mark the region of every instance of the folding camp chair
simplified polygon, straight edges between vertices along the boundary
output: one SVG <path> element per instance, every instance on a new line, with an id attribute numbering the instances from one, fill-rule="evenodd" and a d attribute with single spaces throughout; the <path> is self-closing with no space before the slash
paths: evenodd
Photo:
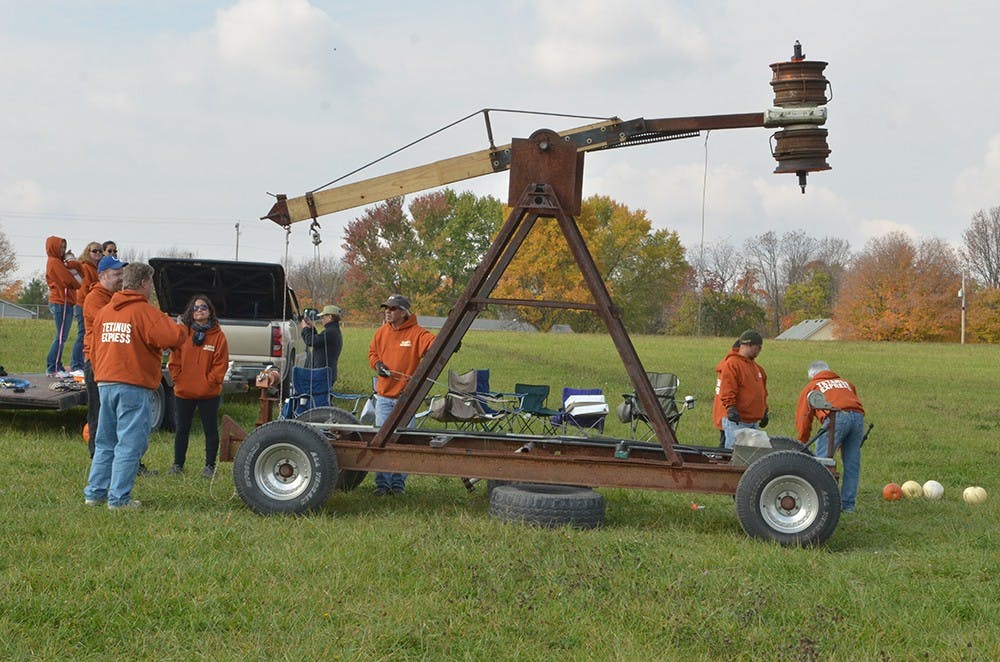
<path id="1" fill-rule="evenodd" d="M 519 384 L 515 384 L 515 395 L 520 403 L 515 411 L 516 417 L 520 424 L 520 432 L 534 434 L 533 426 L 537 421 L 541 427 L 540 434 L 557 434 L 551 422 L 553 416 L 558 416 L 560 412 L 547 407 L 546 403 L 550 390 L 548 385 Z"/>
<path id="2" fill-rule="evenodd" d="M 372 377 L 372 388 L 370 393 L 364 394 L 342 393 L 331 390 L 330 395 L 331 400 L 337 405 L 337 401 L 344 401 L 344 409 L 351 412 L 363 423 L 367 425 L 374 425 L 374 396 L 377 377 Z"/>
<path id="3" fill-rule="evenodd" d="M 432 398 L 428 415 L 432 419 L 446 423 L 454 423 L 461 429 L 480 427 L 485 430 L 492 430 L 499 426 L 507 415 L 506 411 L 496 408 L 502 406 L 502 400 L 477 392 L 480 371 L 472 370 L 459 374 L 449 369 L 448 382 L 448 393 Z"/>
<path id="4" fill-rule="evenodd" d="M 678 378 L 675 374 L 669 373 L 647 372 L 646 374 L 669 426 L 675 430 L 682 413 L 676 402 L 676 394 L 680 383 Z M 646 428 L 641 437 L 643 439 L 653 438 L 653 431 L 649 423 L 648 415 L 635 393 L 623 394 L 624 402 L 617 407 L 616 413 L 622 422 L 629 424 L 632 436 L 640 439 L 638 432 L 639 424 L 644 424 Z"/>
<path id="5" fill-rule="evenodd" d="M 289 397 L 284 401 L 281 410 L 281 418 L 294 418 L 303 412 L 320 406 L 330 406 L 331 373 L 328 367 L 312 369 L 297 366 L 292 368 L 292 380 Z"/>
<path id="6" fill-rule="evenodd" d="M 569 427 L 575 427 L 581 432 L 603 432 L 605 419 L 609 411 L 603 391 L 599 388 L 586 389 L 565 387 L 562 391 L 562 407 L 559 414 L 551 419 L 551 423 L 565 434 Z"/>

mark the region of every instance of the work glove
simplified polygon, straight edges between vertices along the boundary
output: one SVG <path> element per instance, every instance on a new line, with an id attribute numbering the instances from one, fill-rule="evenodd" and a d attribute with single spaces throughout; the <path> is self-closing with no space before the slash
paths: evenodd
<path id="1" fill-rule="evenodd" d="M 758 424 L 759 428 L 763 429 L 766 428 L 769 422 L 769 411 L 766 410 L 763 416 L 760 420 Z"/>
<path id="2" fill-rule="evenodd" d="M 727 417 L 731 422 L 738 423 L 740 422 L 740 415 L 738 410 L 736 406 L 732 406 L 727 409 Z"/>
<path id="3" fill-rule="evenodd" d="M 375 368 L 376 372 L 379 376 L 388 378 L 392 376 L 390 369 L 382 362 L 380 361 L 375 364 Z"/>

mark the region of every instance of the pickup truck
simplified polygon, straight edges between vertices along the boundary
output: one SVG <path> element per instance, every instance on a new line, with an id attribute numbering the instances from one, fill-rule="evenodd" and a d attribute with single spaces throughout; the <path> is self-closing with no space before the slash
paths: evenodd
<path id="1" fill-rule="evenodd" d="M 235 261 L 160 257 L 150 259 L 149 264 L 155 269 L 154 288 L 160 309 L 173 317 L 182 313 L 190 298 L 197 294 L 204 294 L 211 299 L 228 342 L 231 362 L 223 392 L 241 392 L 253 387 L 258 372 L 271 365 L 281 374 L 282 395 L 288 390 L 292 366 L 304 364 L 307 350 L 299 333 L 300 308 L 294 292 L 287 284 L 281 264 Z M 154 420 L 162 420 L 162 427 L 172 430 L 173 420 L 172 380 L 164 364 L 163 378 L 154 409 Z"/>

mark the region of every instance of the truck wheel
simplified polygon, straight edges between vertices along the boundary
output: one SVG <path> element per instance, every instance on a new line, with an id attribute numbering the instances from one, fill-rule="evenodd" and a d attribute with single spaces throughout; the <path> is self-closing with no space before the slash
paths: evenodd
<path id="1" fill-rule="evenodd" d="M 324 423 L 331 424 L 336 423 L 361 425 L 358 418 L 351 413 L 339 408 L 323 406 L 307 410 L 298 415 L 295 420 L 310 423 Z M 353 470 L 340 470 L 335 489 L 346 492 L 354 490 L 365 478 L 368 472 Z M 352 438 L 360 440 L 360 435 L 352 435 Z"/>
<path id="2" fill-rule="evenodd" d="M 250 508 L 260 514 L 299 514 L 318 510 L 325 504 L 338 478 L 336 457 L 329 443 L 320 431 L 304 423 L 293 420 L 280 420 L 265 424 L 253 431 L 240 446 L 233 463 L 234 481 L 237 493 Z"/>
<path id="3" fill-rule="evenodd" d="M 784 546 L 807 546 L 823 544 L 836 529 L 841 510 L 840 496 L 836 480 L 828 470 L 808 454 L 797 451 L 777 451 L 755 461 L 742 475 L 737 487 L 735 498 L 738 519 L 745 532 L 751 537 L 776 542 Z"/>
<path id="4" fill-rule="evenodd" d="M 151 415 L 150 423 L 152 432 L 159 430 L 165 418 L 166 401 L 164 386 L 161 382 L 153 391 Z"/>
<path id="5" fill-rule="evenodd" d="M 579 528 L 593 528 L 603 524 L 605 517 L 605 501 L 603 495 L 589 488 L 558 485 L 529 484 L 496 485 L 490 494 L 489 515 L 504 521 L 521 522 L 550 528 L 567 525 Z"/>

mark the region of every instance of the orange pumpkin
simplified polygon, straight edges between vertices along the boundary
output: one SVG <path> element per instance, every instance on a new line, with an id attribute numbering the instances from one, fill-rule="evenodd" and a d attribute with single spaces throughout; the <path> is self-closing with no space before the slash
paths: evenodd
<path id="1" fill-rule="evenodd" d="M 82 435 L 84 442 L 89 443 L 90 439 L 89 428 L 89 423 L 85 423 L 82 429 Z"/>
<path id="2" fill-rule="evenodd" d="M 884 499 L 888 501 L 893 501 L 900 500 L 903 495 L 900 485 L 893 483 L 889 483 L 883 488 L 882 493 Z"/>

